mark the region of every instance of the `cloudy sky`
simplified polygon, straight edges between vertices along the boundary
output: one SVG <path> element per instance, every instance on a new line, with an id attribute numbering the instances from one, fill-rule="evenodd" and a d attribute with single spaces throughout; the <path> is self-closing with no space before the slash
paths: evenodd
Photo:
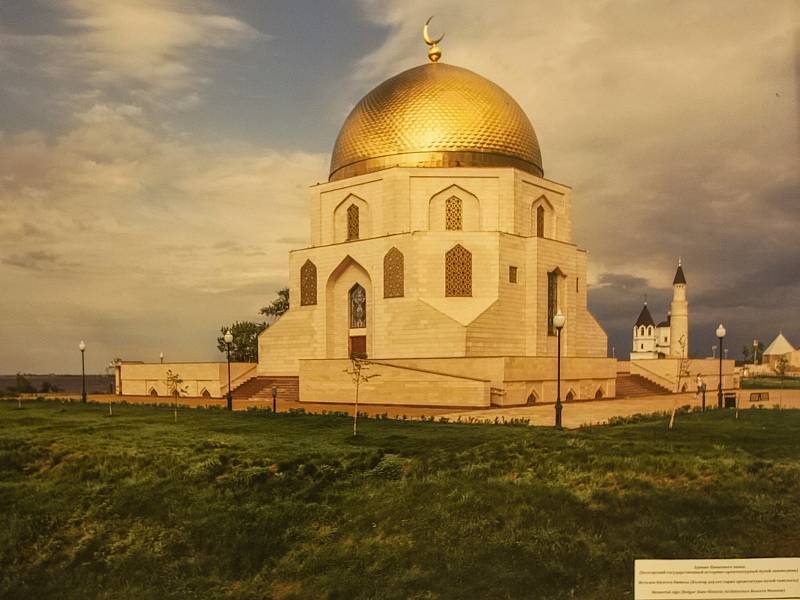
<path id="1" fill-rule="evenodd" d="M 664 318 L 678 255 L 682 257 L 689 286 L 692 353 L 710 355 L 716 323 L 725 322 L 733 357 L 755 337 L 769 342 L 781 328 L 790 340 L 800 345 L 800 145 L 798 141 L 799 7 L 793 0 L 655 0 L 491 2 L 456 0 L 273 1 L 249 0 L 2 0 L 0 10 L 0 372 L 79 372 L 77 342 L 86 339 L 88 371 L 99 372 L 114 356 L 130 359 L 216 360 L 215 337 L 221 323 L 254 318 L 287 280 L 287 252 L 308 240 L 307 186 L 326 179 L 332 141 L 353 104 L 379 82 L 426 59 L 419 28 L 433 11 L 435 32 L 446 30 L 443 61 L 473 69 L 509 90 L 530 116 L 541 142 L 546 177 L 574 186 L 575 241 L 590 252 L 590 305 L 620 357 L 630 352 L 630 330 L 646 294 L 655 319 Z"/>

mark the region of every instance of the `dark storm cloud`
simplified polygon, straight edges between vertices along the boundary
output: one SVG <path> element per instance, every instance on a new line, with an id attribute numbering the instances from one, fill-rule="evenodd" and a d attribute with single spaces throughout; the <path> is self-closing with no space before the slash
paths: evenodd
<path id="1" fill-rule="evenodd" d="M 589 288 L 589 307 L 592 313 L 605 329 L 608 336 L 609 352 L 613 347 L 615 356 L 625 358 L 630 349 L 632 326 L 642 308 L 643 302 L 647 300 L 650 311 L 657 323 L 665 319 L 671 297 L 671 289 L 653 287 L 645 278 L 618 273 L 602 273 L 598 279 L 598 283 Z"/>
<path id="2" fill-rule="evenodd" d="M 751 268 L 737 276 L 735 280 L 716 288 L 709 288 L 694 296 L 693 305 L 699 308 L 711 310 L 721 308 L 746 308 L 757 312 L 762 310 L 796 305 L 800 299 L 800 253 L 789 252 L 782 256 L 777 256 L 761 268 Z"/>

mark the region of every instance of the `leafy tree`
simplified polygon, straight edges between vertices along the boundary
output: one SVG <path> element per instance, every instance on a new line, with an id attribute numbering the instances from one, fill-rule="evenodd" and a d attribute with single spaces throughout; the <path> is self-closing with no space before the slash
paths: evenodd
<path id="1" fill-rule="evenodd" d="M 177 398 L 184 394 L 188 394 L 188 388 L 181 386 L 184 382 L 178 373 L 174 372 L 170 369 L 167 369 L 165 383 L 169 395 Z"/>
<path id="2" fill-rule="evenodd" d="M 35 387 L 31 384 L 29 380 L 20 373 L 17 373 L 15 385 L 7 387 L 8 392 L 23 393 L 32 393 L 36 392 Z"/>
<path id="3" fill-rule="evenodd" d="M 262 307 L 259 314 L 269 317 L 278 318 L 288 311 L 290 306 L 289 301 L 289 287 L 285 287 L 277 291 L 277 298 L 268 306 Z"/>
<path id="4" fill-rule="evenodd" d="M 233 337 L 230 350 L 231 360 L 237 362 L 258 362 L 258 335 L 267 327 L 267 323 L 258 323 L 246 321 L 241 322 L 237 321 L 230 326 L 222 326 L 220 329 L 222 335 L 217 338 L 217 348 L 221 353 L 226 354 L 227 350 L 227 345 L 224 340 L 225 333 L 230 330 Z"/>
<path id="5" fill-rule="evenodd" d="M 783 380 L 785 377 L 788 367 L 788 361 L 786 356 L 781 356 L 775 364 L 774 368 L 775 374 Z"/>
<path id="6" fill-rule="evenodd" d="M 748 364 L 752 364 L 754 362 L 753 357 L 754 351 L 755 349 L 755 360 L 757 364 L 761 364 L 763 359 L 764 345 L 762 342 L 758 342 L 757 346 L 750 345 L 746 344 L 742 346 L 742 353 L 744 357 L 744 362 Z"/>
<path id="7" fill-rule="evenodd" d="M 48 381 L 43 381 L 40 387 L 40 393 L 54 393 L 62 391 L 59 387 L 53 384 Z"/>

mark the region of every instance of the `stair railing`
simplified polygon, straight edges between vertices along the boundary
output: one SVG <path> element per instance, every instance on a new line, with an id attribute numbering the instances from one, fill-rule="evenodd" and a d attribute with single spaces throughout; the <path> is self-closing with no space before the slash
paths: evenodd
<path id="1" fill-rule="evenodd" d="M 648 380 L 672 392 L 675 392 L 676 382 L 640 364 L 638 364 L 644 361 L 631 361 L 631 375 L 639 375 Z M 639 370 L 643 371 L 640 374 Z"/>
<path id="2" fill-rule="evenodd" d="M 244 383 L 248 380 L 254 377 L 253 373 L 257 370 L 257 365 L 253 365 L 253 366 L 231 380 L 231 391 L 235 390 L 238 386 Z M 227 382 L 223 381 L 220 385 L 220 389 L 223 396 L 227 394 L 228 390 L 228 386 Z"/>

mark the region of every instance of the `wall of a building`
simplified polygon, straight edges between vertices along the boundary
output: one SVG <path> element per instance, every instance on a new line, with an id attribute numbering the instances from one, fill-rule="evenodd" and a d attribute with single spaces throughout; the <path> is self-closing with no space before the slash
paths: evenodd
<path id="1" fill-rule="evenodd" d="M 312 189 L 311 247 L 290 253 L 290 280 L 291 310 L 259 337 L 260 374 L 297 374 L 301 358 L 347 358 L 349 336 L 360 332 L 348 330 L 348 290 L 357 281 L 367 290 L 367 351 L 371 358 L 525 355 L 555 355 L 556 337 L 547 335 L 547 271 L 557 268 L 565 275 L 559 280 L 559 306 L 568 319 L 562 334 L 562 354 L 605 357 L 607 336 L 587 310 L 586 254 L 570 243 L 572 230 L 569 188 L 513 169 L 392 169 L 317 186 Z M 472 255 L 472 293 L 471 297 L 445 297 L 445 253 L 459 243 Z M 383 298 L 383 258 L 393 246 L 404 255 L 404 298 Z M 300 268 L 309 259 L 317 268 L 317 304 L 300 306 Z M 448 197 L 461 197 L 464 208 L 464 230 L 446 231 L 439 221 Z M 352 202 L 359 207 L 360 237 L 374 237 L 343 243 L 346 209 Z M 557 239 L 529 237 L 536 230 L 532 216 L 537 205 L 547 206 L 545 234 Z M 517 266 L 517 283 L 509 282 L 509 266 Z"/>
<path id="2" fill-rule="evenodd" d="M 678 374 L 680 359 L 674 358 L 666 358 L 657 360 L 639 361 L 630 361 L 630 373 L 640 375 L 674 392 L 682 391 L 685 385 L 685 391 L 694 391 L 696 387 L 696 378 L 698 374 L 702 376 L 709 390 L 716 389 L 719 382 L 719 359 L 689 359 L 685 364 L 687 375 L 680 377 L 680 386 Z M 735 361 L 731 360 L 723 360 L 723 389 L 731 389 L 738 387 L 739 383 L 734 371 Z"/>
<path id="3" fill-rule="evenodd" d="M 366 373 L 377 375 L 361 388 L 359 401 L 364 403 L 439 406 L 476 406 L 487 407 L 491 404 L 509 406 L 525 404 L 532 393 L 537 402 L 555 402 L 557 389 L 556 362 L 555 357 L 483 357 L 449 358 L 444 357 L 372 360 Z M 354 391 L 352 380 L 344 371 L 352 369 L 352 362 L 346 359 L 328 360 L 300 360 L 300 401 L 305 402 L 352 402 Z M 615 391 L 616 363 L 615 359 L 562 357 L 561 395 L 564 400 L 571 391 L 575 400 L 594 399 L 600 390 L 601 397 L 614 397 Z"/>
<path id="4" fill-rule="evenodd" d="M 473 378 L 455 376 L 385 364 L 371 364 L 364 374 L 379 375 L 359 385 L 359 402 L 365 404 L 423 406 L 481 407 L 488 407 L 490 403 L 490 382 Z M 328 360 L 300 360 L 300 398 L 303 402 L 326 403 L 345 403 L 350 404 L 354 403 L 355 386 L 351 376 L 344 371 L 352 369 L 352 362 L 347 359 Z"/>
<path id="5" fill-rule="evenodd" d="M 122 363 L 117 369 L 117 387 L 123 395 L 135 395 L 144 396 L 151 395 L 151 390 L 155 390 L 158 396 L 169 396 L 167 385 L 167 370 L 179 375 L 183 382 L 180 386 L 186 390 L 180 396 L 200 397 L 206 389 L 212 398 L 221 398 L 227 391 L 227 363 L 182 363 L 171 362 L 169 363 Z M 233 389 L 247 379 L 256 375 L 256 363 L 245 363 L 231 362 L 231 382 Z"/>

